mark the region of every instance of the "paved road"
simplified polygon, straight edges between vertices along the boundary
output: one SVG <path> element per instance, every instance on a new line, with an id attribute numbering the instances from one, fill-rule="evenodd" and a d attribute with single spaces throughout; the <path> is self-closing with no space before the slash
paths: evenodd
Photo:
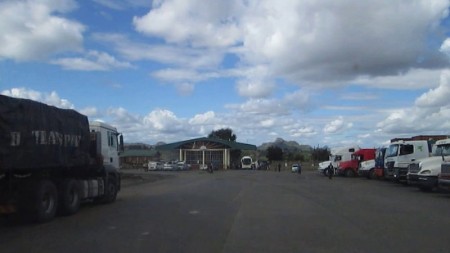
<path id="1" fill-rule="evenodd" d="M 287 172 L 245 171 L 217 172 L 213 174 L 194 172 L 166 173 L 169 177 L 147 183 L 126 184 L 117 201 L 109 205 L 84 205 L 78 214 L 68 217 L 59 217 L 47 224 L 0 224 L 0 249 L 1 253 L 14 252 L 128 252 L 333 252 L 450 252 L 450 243 L 448 231 L 450 227 L 450 196 L 443 194 L 423 193 L 413 188 L 386 182 L 354 178 L 336 178 L 330 180 L 313 172 L 306 172 L 300 175 Z"/>

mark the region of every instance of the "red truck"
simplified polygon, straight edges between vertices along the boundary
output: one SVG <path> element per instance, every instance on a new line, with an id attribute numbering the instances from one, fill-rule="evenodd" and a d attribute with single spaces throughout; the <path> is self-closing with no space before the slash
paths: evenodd
<path id="1" fill-rule="evenodd" d="M 358 171 L 359 163 L 363 161 L 375 159 L 375 153 L 376 149 L 360 149 L 355 152 L 351 155 L 351 160 L 341 162 L 339 165 L 338 170 L 338 174 L 347 176 L 348 177 L 352 177 L 356 175 L 358 175 Z"/>

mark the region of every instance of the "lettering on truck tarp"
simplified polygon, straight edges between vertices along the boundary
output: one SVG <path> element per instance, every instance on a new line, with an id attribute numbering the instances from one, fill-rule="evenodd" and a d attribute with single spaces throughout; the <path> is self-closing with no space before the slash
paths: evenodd
<path id="1" fill-rule="evenodd" d="M 72 134 L 63 134 L 56 131 L 44 131 L 36 130 L 30 132 L 35 141 L 35 145 L 54 145 L 68 147 L 79 147 L 81 140 L 81 136 Z M 11 146 L 16 147 L 21 145 L 21 132 L 11 132 Z"/>

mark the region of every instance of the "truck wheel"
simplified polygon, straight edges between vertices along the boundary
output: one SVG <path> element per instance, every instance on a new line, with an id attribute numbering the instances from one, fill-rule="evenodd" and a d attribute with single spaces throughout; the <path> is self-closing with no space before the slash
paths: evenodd
<path id="1" fill-rule="evenodd" d="M 109 177 L 105 188 L 105 195 L 101 198 L 101 202 L 104 203 L 110 203 L 115 201 L 117 196 L 118 187 L 117 186 L 117 180 L 113 177 Z"/>
<path id="2" fill-rule="evenodd" d="M 30 192 L 31 196 L 31 202 L 28 207 L 28 211 L 32 220 L 40 223 L 47 222 L 54 218 L 57 209 L 58 203 L 58 196 L 57 189 L 53 182 L 49 180 L 43 180 L 38 182 L 35 186 L 30 188 L 32 192 Z"/>
<path id="3" fill-rule="evenodd" d="M 61 187 L 60 206 L 60 210 L 61 214 L 66 215 L 70 215 L 74 214 L 79 210 L 81 201 L 81 191 L 79 183 L 75 180 L 74 179 L 70 179 L 64 181 Z"/>
<path id="4" fill-rule="evenodd" d="M 348 177 L 354 177 L 355 174 L 352 169 L 347 169 L 345 172 L 345 176 Z"/>
<path id="5" fill-rule="evenodd" d="M 376 173 L 374 169 L 373 169 L 369 171 L 369 179 L 377 179 L 377 177 Z"/>

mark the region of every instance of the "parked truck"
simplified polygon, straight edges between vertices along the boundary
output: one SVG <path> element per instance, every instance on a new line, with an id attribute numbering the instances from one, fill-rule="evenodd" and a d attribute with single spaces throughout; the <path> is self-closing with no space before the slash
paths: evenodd
<path id="1" fill-rule="evenodd" d="M 358 171 L 359 165 L 362 161 L 373 160 L 375 157 L 375 149 L 369 149 L 363 148 L 365 149 L 360 149 L 356 151 L 351 155 L 351 159 L 347 161 L 340 162 L 339 166 L 338 167 L 338 174 L 347 176 L 348 177 L 352 177 L 356 175 L 358 175 Z"/>
<path id="2" fill-rule="evenodd" d="M 375 159 L 370 159 L 372 160 L 367 160 L 362 162 L 359 164 L 358 173 L 359 176 L 369 178 L 367 179 L 372 179 L 376 178 L 375 169 Z"/>
<path id="3" fill-rule="evenodd" d="M 450 192 L 450 162 L 446 161 L 441 164 L 441 172 L 438 177 L 438 187 L 441 189 L 447 191 L 445 192 Z"/>
<path id="4" fill-rule="evenodd" d="M 419 159 L 410 164 L 408 169 L 407 180 L 408 184 L 413 185 L 417 185 L 421 190 L 426 191 L 430 191 L 438 187 L 438 177 L 441 172 L 441 166 L 443 162 L 450 161 L 450 139 L 446 139 L 444 140 L 440 140 L 436 142 L 433 149 L 433 153 L 432 157 L 422 158 L 424 159 Z"/>
<path id="5" fill-rule="evenodd" d="M 375 166 L 374 171 L 375 177 L 379 179 L 384 178 L 385 172 L 384 174 L 385 168 L 385 158 L 386 150 L 388 150 L 384 147 L 381 147 L 376 150 L 375 162 Z"/>
<path id="6" fill-rule="evenodd" d="M 358 146 L 348 146 L 346 147 L 342 147 L 331 149 L 331 153 L 328 161 L 320 162 L 318 168 L 318 172 L 325 175 L 326 171 L 326 170 L 331 163 L 335 169 L 337 169 L 340 163 L 344 161 L 347 161 L 351 159 L 351 155 L 356 151 L 360 149 Z"/>
<path id="7" fill-rule="evenodd" d="M 99 122 L 94 122 L 90 125 L 87 117 L 73 110 L 67 109 L 61 109 L 31 100 L 14 98 L 0 95 L 0 214 L 22 213 L 28 219 L 39 222 L 45 222 L 51 220 L 57 212 L 62 215 L 70 215 L 77 212 L 82 201 L 89 200 L 97 202 L 107 203 L 115 201 L 118 192 L 121 186 L 121 180 L 119 172 L 119 152 L 123 147 L 123 139 L 115 127 Z"/>
<path id="8" fill-rule="evenodd" d="M 424 140 L 399 140 L 391 143 L 386 153 L 385 160 L 385 176 L 387 179 L 399 182 L 401 181 L 406 182 L 407 178 L 408 166 L 415 161 L 423 158 L 430 157 L 431 152 L 431 148 L 432 142 Z"/>

